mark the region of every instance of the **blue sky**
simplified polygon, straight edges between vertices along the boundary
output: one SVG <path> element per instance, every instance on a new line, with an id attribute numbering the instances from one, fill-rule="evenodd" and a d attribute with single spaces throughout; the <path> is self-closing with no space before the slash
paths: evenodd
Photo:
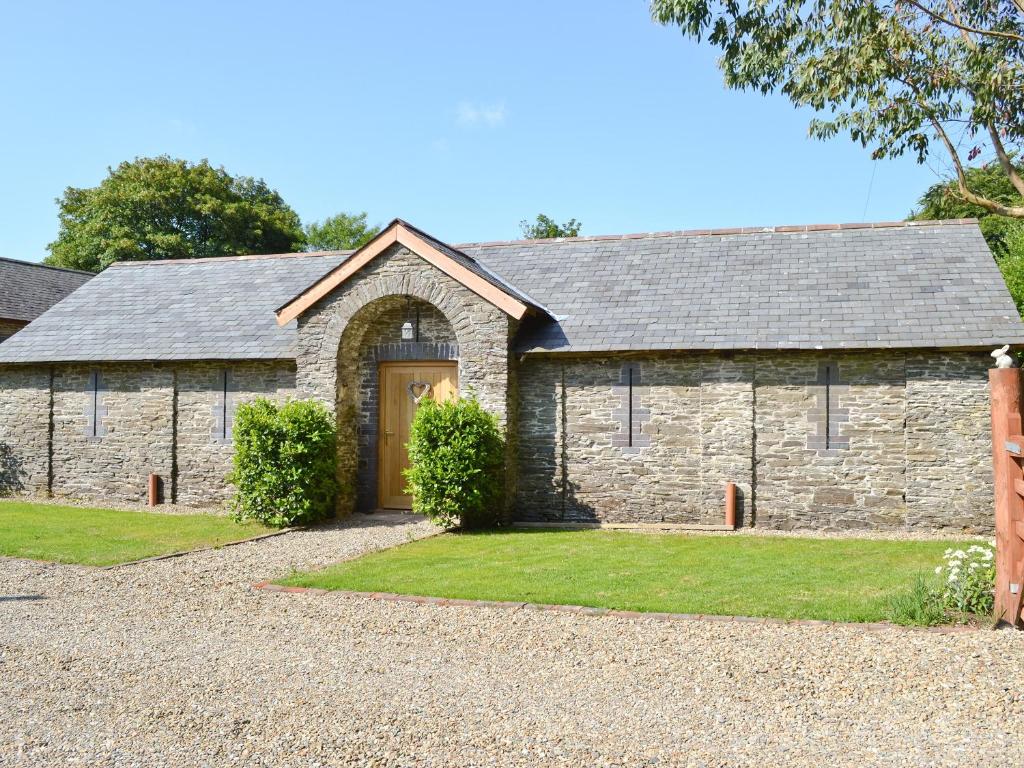
<path id="1" fill-rule="evenodd" d="M 806 138 L 808 117 L 781 98 L 725 90 L 712 51 L 650 21 L 646 0 L 531 2 L 286 2 L 60 3 L 38 1 L 5 4 L 0 19 L 0 256 L 40 260 L 57 233 L 56 199 L 66 186 L 93 186 L 120 160 L 163 153 L 225 166 L 232 173 L 264 177 L 307 222 L 341 211 L 366 211 L 379 223 L 399 215 L 449 242 L 515 238 L 520 220 L 541 213 L 582 220 L 584 235 L 704 227 L 902 219 L 936 175 L 910 158 L 873 164 L 868 153 L 843 138 L 822 143 Z"/>

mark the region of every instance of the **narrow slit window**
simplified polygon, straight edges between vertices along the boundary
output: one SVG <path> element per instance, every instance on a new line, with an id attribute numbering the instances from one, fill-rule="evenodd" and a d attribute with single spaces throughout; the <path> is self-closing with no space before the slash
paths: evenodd
<path id="1" fill-rule="evenodd" d="M 833 448 L 833 441 L 831 417 L 832 399 L 832 365 L 828 364 L 825 367 L 825 395 L 824 399 L 825 411 L 825 446 L 826 450 Z"/>
<path id="2" fill-rule="evenodd" d="M 620 370 L 618 381 L 613 387 L 613 391 L 619 400 L 611 415 L 617 424 L 617 432 L 611 437 L 612 445 L 629 452 L 650 446 L 650 437 L 644 433 L 642 426 L 650 420 L 650 409 L 643 407 L 644 392 L 642 388 L 644 384 L 642 369 L 638 363 L 632 362 L 623 365 Z"/>
<path id="3" fill-rule="evenodd" d="M 834 362 L 821 362 L 819 366 L 815 382 L 808 387 L 808 393 L 814 397 L 814 403 L 807 417 L 813 426 L 808 438 L 807 448 L 818 451 L 822 455 L 831 456 L 836 451 L 848 449 L 850 445 L 850 437 L 842 433 L 842 425 L 849 422 L 850 414 L 849 406 L 843 407 L 841 397 L 849 391 L 850 385 L 842 380 L 839 365 Z"/>
<path id="4" fill-rule="evenodd" d="M 90 375 L 91 405 L 90 432 L 90 437 L 99 437 L 99 432 L 98 426 L 99 420 L 99 375 L 97 371 L 92 371 Z"/>
<path id="5" fill-rule="evenodd" d="M 232 438 L 233 415 L 232 410 L 232 398 L 233 382 L 230 369 L 221 369 L 216 376 L 214 387 L 215 396 L 211 407 L 214 423 L 211 438 L 217 442 L 229 442 Z"/>
<path id="6" fill-rule="evenodd" d="M 220 417 L 221 433 L 220 438 L 225 441 L 229 436 L 228 398 L 228 391 L 229 381 L 228 370 L 224 369 L 221 373 L 221 412 Z"/>
<path id="7" fill-rule="evenodd" d="M 628 368 L 628 412 L 627 416 L 628 422 L 628 447 L 633 447 L 633 431 L 634 409 L 633 405 L 634 387 L 633 381 L 634 369 L 631 367 Z"/>
<path id="8" fill-rule="evenodd" d="M 89 372 L 86 388 L 86 400 L 84 414 L 86 422 L 84 434 L 88 440 L 99 440 L 107 433 L 103 423 L 106 412 L 104 401 L 104 384 L 100 371 L 94 370 Z"/>

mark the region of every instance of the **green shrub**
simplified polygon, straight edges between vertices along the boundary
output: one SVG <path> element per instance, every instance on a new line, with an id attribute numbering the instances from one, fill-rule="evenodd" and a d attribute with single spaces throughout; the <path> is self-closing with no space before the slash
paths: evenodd
<path id="1" fill-rule="evenodd" d="M 1015 222 L 1012 226 L 1008 227 L 1003 236 L 1004 251 L 997 256 L 996 260 L 1008 289 L 1016 304 L 1018 312 L 1024 312 L 1024 223 Z"/>
<path id="2" fill-rule="evenodd" d="M 893 623 L 910 626 L 934 626 L 950 622 L 944 607 L 942 592 L 928 579 L 919 574 L 912 588 L 894 596 L 891 600 L 888 612 L 889 618 Z"/>
<path id="3" fill-rule="evenodd" d="M 237 487 L 233 502 L 235 518 L 239 520 L 253 519 L 277 527 L 310 524 L 333 514 L 337 491 L 336 470 L 336 429 L 334 419 L 326 407 L 315 401 L 290 401 L 280 407 L 261 398 L 237 408 L 234 426 L 234 468 L 228 479 Z"/>
<path id="4" fill-rule="evenodd" d="M 496 524 L 499 520 L 503 497 L 505 448 L 503 436 L 496 417 L 484 410 L 474 398 L 466 398 L 438 403 L 427 399 L 419 406 L 413 420 L 409 448 L 410 468 L 405 473 L 413 499 L 413 511 L 423 514 L 438 524 L 448 528 L 460 523 L 464 528 L 483 527 Z"/>

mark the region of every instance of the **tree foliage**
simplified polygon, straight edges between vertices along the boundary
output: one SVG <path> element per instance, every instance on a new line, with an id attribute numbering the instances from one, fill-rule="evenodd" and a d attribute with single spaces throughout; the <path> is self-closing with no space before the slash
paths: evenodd
<path id="1" fill-rule="evenodd" d="M 505 450 L 504 439 L 496 417 L 487 411 L 472 397 L 438 403 L 427 398 L 419 405 L 413 420 L 408 448 L 411 467 L 404 472 L 413 498 L 413 511 L 425 515 L 438 524 L 449 528 L 459 523 L 466 528 L 493 525 L 499 521 L 502 510 Z"/>
<path id="2" fill-rule="evenodd" d="M 240 405 L 236 412 L 233 433 L 234 450 L 233 470 L 227 479 L 237 487 L 233 502 L 236 520 L 254 519 L 276 527 L 310 524 L 332 515 L 338 487 L 336 479 L 336 430 L 334 418 L 323 404 L 310 400 L 289 401 L 280 407 L 264 398 Z"/>
<path id="3" fill-rule="evenodd" d="M 1015 232 L 1024 229 L 1024 223 L 1017 219 L 992 213 L 984 207 L 965 201 L 957 192 L 957 186 L 953 180 L 934 184 L 923 194 L 918 203 L 919 207 L 909 217 L 915 220 L 931 220 L 969 218 L 978 218 L 981 229 L 995 257 L 999 259 L 1007 255 Z M 990 163 L 982 166 L 964 169 L 970 187 L 986 197 L 1008 206 L 1024 206 L 1024 198 L 1015 188 L 997 163 Z"/>
<path id="4" fill-rule="evenodd" d="M 1024 317 L 1024 226 L 1019 225 L 1004 234 L 1006 249 L 1005 255 L 996 258 L 998 265 L 1019 313 Z"/>
<path id="5" fill-rule="evenodd" d="M 322 221 L 306 225 L 305 232 L 307 250 L 313 251 L 334 250 L 355 250 L 368 242 L 380 232 L 380 226 L 367 224 L 367 213 L 351 214 L 343 212 Z"/>
<path id="6" fill-rule="evenodd" d="M 965 167 L 968 161 L 993 159 L 1019 194 L 1024 194 L 1024 180 L 1010 161 L 1024 137 L 1024 0 L 652 0 L 652 15 L 661 23 L 678 25 L 690 37 L 707 40 L 723 52 L 719 63 L 729 87 L 785 94 L 796 107 L 810 107 L 822 115 L 810 123 L 810 135 L 828 139 L 843 131 L 864 147 L 872 147 L 874 158 L 893 157 L 909 151 L 924 163 L 937 144 L 947 159 L 957 193 L 963 200 L 1005 216 L 1024 218 L 1024 206 L 1003 203 L 972 187 Z"/>
<path id="7" fill-rule="evenodd" d="M 263 180 L 229 174 L 223 167 L 215 168 L 205 160 L 195 164 L 164 156 L 121 162 L 98 186 L 90 188 L 68 187 L 58 200 L 60 228 L 57 240 L 49 245 L 48 264 L 97 272 L 116 261 L 177 259 L 285 252 L 301 248 L 304 239 L 298 215 Z"/>
<path id="8" fill-rule="evenodd" d="M 544 239 L 568 237 L 577 237 L 582 227 L 581 223 L 574 218 L 561 225 L 545 214 L 538 214 L 536 222 L 532 223 L 525 219 L 520 222 L 521 235 L 527 239 Z"/>

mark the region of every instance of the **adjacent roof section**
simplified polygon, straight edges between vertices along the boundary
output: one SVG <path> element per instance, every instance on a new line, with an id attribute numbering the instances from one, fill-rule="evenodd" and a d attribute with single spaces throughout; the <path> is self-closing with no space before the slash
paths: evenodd
<path id="1" fill-rule="evenodd" d="M 557 316 L 557 322 L 531 325 L 518 340 L 520 352 L 553 351 L 567 352 L 678 349 L 799 349 L 985 346 L 1024 342 L 1024 327 L 975 220 L 685 232 L 630 236 L 462 245 L 461 249 L 525 291 Z"/>
<path id="2" fill-rule="evenodd" d="M 128 263 L 114 264 L 19 333 L 0 345 L 0 362 L 138 361 L 222 359 L 294 359 L 295 322 L 279 328 L 273 312 L 281 303 L 344 260 L 348 253 L 329 253 Z"/>
<path id="3" fill-rule="evenodd" d="M 59 268 L 36 263 L 4 258 L 0 258 L 0 320 L 32 321 L 93 277 L 92 273 Z"/>
<path id="4" fill-rule="evenodd" d="M 652 350 L 973 347 L 1024 344 L 1024 327 L 975 221 L 662 233 L 643 235 L 449 246 L 397 220 L 394 237 L 476 290 L 524 319 L 516 345 L 521 352 L 588 352 Z M 0 346 L 0 362 L 239 359 L 294 358 L 298 296 L 309 306 L 355 271 L 371 251 L 114 264 Z"/>

